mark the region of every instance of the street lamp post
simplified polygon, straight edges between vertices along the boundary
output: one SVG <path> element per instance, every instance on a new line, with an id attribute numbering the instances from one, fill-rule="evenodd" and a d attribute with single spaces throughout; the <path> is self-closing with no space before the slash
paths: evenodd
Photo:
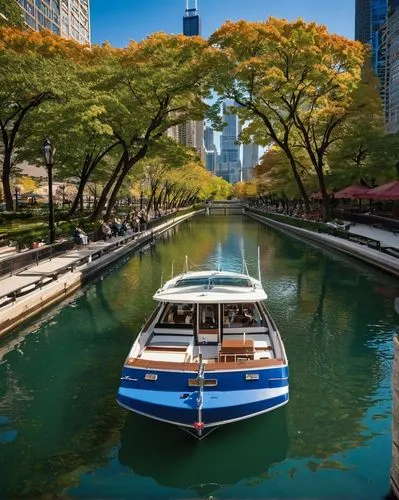
<path id="1" fill-rule="evenodd" d="M 56 149 L 47 138 L 41 147 L 41 151 L 47 168 L 48 174 L 48 186 L 49 208 L 49 243 L 53 244 L 55 240 L 55 234 L 54 213 L 52 185 L 52 169 L 54 162 L 54 157 Z"/>

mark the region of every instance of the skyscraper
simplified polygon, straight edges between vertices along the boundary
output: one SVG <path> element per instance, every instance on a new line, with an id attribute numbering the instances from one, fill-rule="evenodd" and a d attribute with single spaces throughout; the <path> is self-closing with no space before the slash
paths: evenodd
<path id="1" fill-rule="evenodd" d="M 355 39 L 367 44 L 371 44 L 372 58 L 371 63 L 373 71 L 379 78 L 381 86 L 381 92 L 383 97 L 385 84 L 386 59 L 384 39 L 384 32 L 388 8 L 388 0 L 356 0 L 355 25 Z"/>
<path id="2" fill-rule="evenodd" d="M 387 131 L 390 133 L 395 133 L 399 131 L 399 0 L 390 0 L 387 22 L 386 35 L 387 69 L 386 76 L 387 80 L 386 87 L 386 109 Z"/>
<path id="3" fill-rule="evenodd" d="M 81 43 L 90 43 L 90 25 L 89 4 L 89 0 L 61 0 L 61 36 L 68 38 L 71 38 Z"/>
<path id="4" fill-rule="evenodd" d="M 253 168 L 258 165 L 259 159 L 259 146 L 256 144 L 243 144 L 243 157 L 242 180 L 247 181 L 253 177 Z"/>
<path id="5" fill-rule="evenodd" d="M 242 178 L 240 155 L 240 144 L 237 142 L 240 131 L 240 124 L 238 116 L 233 111 L 237 104 L 233 101 L 225 101 L 223 104 L 223 120 L 226 124 L 222 132 L 221 139 L 221 149 L 219 170 L 218 175 L 231 183 L 240 182 Z"/>
<path id="6" fill-rule="evenodd" d="M 205 129 L 204 135 L 205 153 L 206 169 L 212 173 L 216 173 L 217 167 L 217 162 L 218 156 L 217 149 L 214 143 L 214 131 L 211 127 L 207 126 Z"/>
<path id="7" fill-rule="evenodd" d="M 189 9 L 189 0 L 186 0 L 186 8 L 185 15 L 183 18 L 183 34 L 187 36 L 197 36 L 201 35 L 201 22 L 198 11 L 197 0 L 195 0 L 194 7 Z"/>
<path id="8" fill-rule="evenodd" d="M 189 121 L 171 128 L 167 131 L 168 136 L 178 140 L 182 144 L 188 147 L 194 147 L 202 160 L 205 156 L 204 149 L 204 123 L 202 120 L 198 121 L 189 120 Z M 189 8 L 189 0 L 186 0 L 186 7 L 185 14 L 183 18 L 183 34 L 187 36 L 197 36 L 201 34 L 201 24 L 197 6 L 197 0 L 195 0 L 193 8 Z"/>
<path id="9" fill-rule="evenodd" d="M 214 148 L 215 147 L 214 140 L 214 131 L 212 128 L 212 127 L 207 126 L 206 128 L 205 126 L 204 137 L 205 150 L 210 150 Z"/>
<path id="10" fill-rule="evenodd" d="M 89 0 L 16 0 L 20 6 L 24 14 L 26 24 L 32 29 L 38 31 L 42 29 L 47 29 L 66 38 L 73 39 L 81 43 L 90 43 L 90 19 Z"/>

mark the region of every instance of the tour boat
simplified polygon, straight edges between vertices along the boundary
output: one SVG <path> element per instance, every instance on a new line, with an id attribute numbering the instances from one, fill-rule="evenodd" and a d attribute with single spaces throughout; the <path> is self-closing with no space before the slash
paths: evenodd
<path id="1" fill-rule="evenodd" d="M 140 332 L 132 347 L 124 364 L 116 401 L 124 408 L 151 418 L 178 426 L 200 439 L 216 428 L 226 424 L 257 416 L 286 404 L 289 398 L 288 377 L 288 362 L 281 336 L 264 303 L 267 297 L 260 280 L 243 273 L 216 270 L 210 271 L 186 271 L 168 281 L 155 293 L 154 298 L 159 304 Z"/>

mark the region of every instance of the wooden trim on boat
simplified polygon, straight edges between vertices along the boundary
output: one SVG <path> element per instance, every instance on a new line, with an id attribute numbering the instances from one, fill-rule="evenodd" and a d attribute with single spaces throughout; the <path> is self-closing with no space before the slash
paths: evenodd
<path id="1" fill-rule="evenodd" d="M 258 360 L 248 360 L 237 362 L 221 362 L 205 363 L 205 371 L 212 371 L 239 370 L 255 368 L 260 368 L 276 366 L 280 366 L 284 364 L 283 359 L 262 359 Z M 199 363 L 188 363 L 147 360 L 138 358 L 128 358 L 124 366 L 151 369 L 162 369 L 176 371 L 198 371 Z"/>

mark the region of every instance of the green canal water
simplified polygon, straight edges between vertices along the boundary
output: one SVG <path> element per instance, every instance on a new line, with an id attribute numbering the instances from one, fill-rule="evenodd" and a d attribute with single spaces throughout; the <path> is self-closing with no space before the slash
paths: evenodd
<path id="1" fill-rule="evenodd" d="M 391 451 L 391 397 L 392 337 L 399 319 L 393 309 L 394 298 L 399 295 L 399 282 L 352 259 L 308 244 L 244 218 L 199 217 L 185 223 L 158 241 L 154 248 L 125 260 L 91 283 L 72 299 L 0 342 L 0 497 L 53 498 L 179 499 L 198 498 L 233 499 L 383 499 L 388 492 Z M 241 249 L 244 248 L 250 273 L 257 275 L 257 246 L 261 247 L 261 268 L 264 285 L 269 295 L 269 308 L 282 334 L 290 364 L 290 401 L 287 406 L 274 412 L 222 428 L 199 443 L 179 429 L 129 413 L 116 405 L 115 400 L 122 364 L 136 335 L 153 308 L 152 294 L 170 275 L 173 261 L 175 273 L 183 269 L 185 254 L 194 265 L 221 263 L 222 268 L 241 270 Z"/>

